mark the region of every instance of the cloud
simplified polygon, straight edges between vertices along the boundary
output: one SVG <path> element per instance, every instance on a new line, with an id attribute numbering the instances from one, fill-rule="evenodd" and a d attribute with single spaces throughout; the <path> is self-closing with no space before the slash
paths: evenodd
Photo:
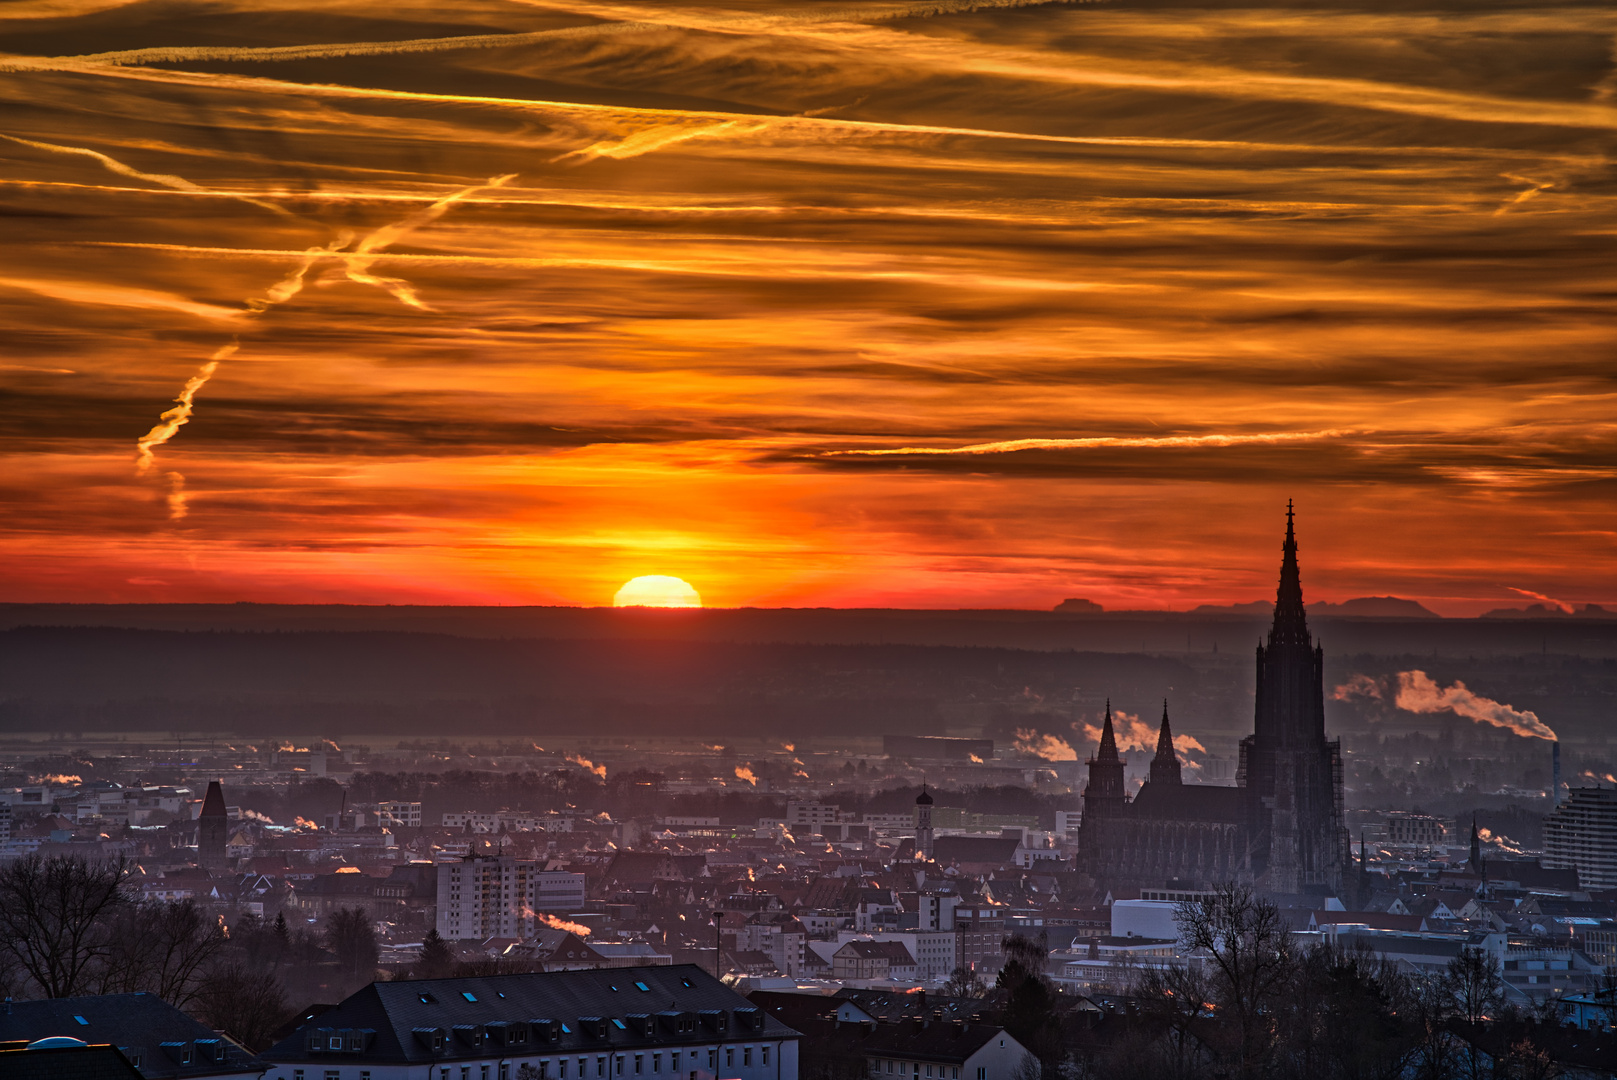
<path id="1" fill-rule="evenodd" d="M 226 321 L 238 318 L 244 313 L 237 309 L 194 301 L 184 297 L 159 291 L 95 282 L 56 280 L 40 278 L 0 277 L 0 287 L 27 291 L 42 296 L 71 303 L 175 312 L 213 321 Z"/>
<path id="2" fill-rule="evenodd" d="M 1286 432 L 1262 434 L 1229 434 L 1194 436 L 1043 438 L 1030 438 L 982 443 L 948 448 L 911 446 L 888 448 L 821 451 L 822 456 L 970 455 L 1012 453 L 1028 450 L 1057 450 L 1119 447 L 1138 448 L 1225 447 L 1251 445 L 1272 445 L 1340 438 L 1354 433 L 1346 431 L 1329 430 L 1312 432 Z"/>

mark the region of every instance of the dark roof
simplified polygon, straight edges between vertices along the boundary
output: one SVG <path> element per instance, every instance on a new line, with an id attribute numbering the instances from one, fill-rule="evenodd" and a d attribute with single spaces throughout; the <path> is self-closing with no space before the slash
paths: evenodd
<path id="1" fill-rule="evenodd" d="M 934 839 L 934 860 L 940 864 L 955 862 L 1006 864 L 1013 860 L 1019 841 L 1015 838 L 960 836 L 943 836 Z"/>
<path id="2" fill-rule="evenodd" d="M 1127 811 L 1130 817 L 1158 820 L 1175 820 L 1224 824 L 1242 824 L 1247 820 L 1243 797 L 1244 789 L 1204 785 L 1162 784 L 1146 782 L 1130 804 Z"/>
<path id="3" fill-rule="evenodd" d="M 10 1048 L 0 1047 L 0 1075 L 9 1080 L 138 1080 L 142 1076 L 115 1047 L 103 1044 L 42 1049 Z"/>
<path id="4" fill-rule="evenodd" d="M 881 1020 L 929 1016 L 940 1011 L 945 1019 L 968 1019 L 995 1007 L 997 1003 L 994 999 L 951 997 L 936 994 L 844 988 L 832 996 L 833 1001 L 849 1001 L 871 1016 Z"/>
<path id="5" fill-rule="evenodd" d="M 895 1024 L 879 1024 L 861 1039 L 864 1052 L 868 1055 L 901 1057 L 950 1063 L 962 1063 L 996 1037 L 1006 1037 L 1004 1029 L 996 1025 L 914 1020 Z"/>
<path id="6" fill-rule="evenodd" d="M 902 964 L 911 964 L 915 961 L 902 941 L 875 941 L 854 939 L 847 942 L 837 950 L 837 954 L 850 949 L 857 955 L 866 958 L 886 958 L 890 961 Z"/>
<path id="7" fill-rule="evenodd" d="M 55 1036 L 67 1036 L 88 1042 L 124 1048 L 129 1057 L 140 1057 L 142 1074 L 149 1080 L 209 1076 L 232 1072 L 261 1072 L 263 1063 L 230 1041 L 153 994 L 137 993 L 12 1002 L 0 1014 L 0 1041 L 34 1040 Z M 222 1063 L 206 1053 L 195 1053 L 192 1066 L 181 1065 L 177 1056 L 161 1048 L 163 1043 L 190 1044 L 200 1040 L 219 1040 L 225 1057 Z M 0 1067 L 0 1075 L 12 1075 Z"/>
<path id="8" fill-rule="evenodd" d="M 628 1021 L 631 1016 L 678 1012 L 710 1015 L 722 1011 L 731 1032 L 737 1032 L 736 1009 L 754 1016 L 755 1010 L 744 998 L 694 964 L 371 983 L 273 1046 L 264 1056 L 275 1062 L 330 1062 L 354 1061 L 410 1063 L 490 1056 L 461 1038 L 452 1038 L 436 1053 L 416 1033 L 419 1028 L 446 1031 L 501 1022 L 558 1021 L 566 1028 L 555 1041 L 529 1042 L 533 1054 L 603 1051 L 613 1049 L 713 1042 L 713 1033 L 705 1020 L 684 1034 L 658 1022 L 649 1038 Z M 308 1050 L 306 1034 L 311 1028 L 373 1032 L 362 1056 Z M 748 1033 L 759 1038 L 796 1038 L 797 1032 L 766 1015 L 763 1030 Z M 593 1037 L 579 1021 L 581 1017 L 625 1021 L 623 1028 L 608 1022 L 606 1038 Z"/>

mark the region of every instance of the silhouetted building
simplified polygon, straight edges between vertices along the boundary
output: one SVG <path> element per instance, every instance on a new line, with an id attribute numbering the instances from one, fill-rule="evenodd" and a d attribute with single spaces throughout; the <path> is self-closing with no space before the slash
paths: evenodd
<path id="1" fill-rule="evenodd" d="M 1204 886 L 1224 881 L 1244 882 L 1276 894 L 1339 893 L 1350 880 L 1351 850 L 1343 819 L 1343 780 L 1339 741 L 1326 741 L 1323 723 L 1323 654 L 1307 630 L 1290 505 L 1273 627 L 1257 651 L 1255 731 L 1241 742 L 1237 788 L 1184 785 L 1165 706 L 1149 780 L 1130 801 L 1108 702 L 1097 756 L 1090 760 L 1080 835 L 1080 867 L 1108 887 Z"/>
<path id="2" fill-rule="evenodd" d="M 217 781 L 210 781 L 198 819 L 198 862 L 205 867 L 225 867 L 227 863 L 226 849 L 229 832 L 229 822 L 221 784 Z"/>
<path id="3" fill-rule="evenodd" d="M 1617 788 L 1596 787 L 1570 788 L 1561 802 L 1544 821 L 1545 867 L 1576 870 L 1579 882 L 1587 889 L 1617 889 Z"/>

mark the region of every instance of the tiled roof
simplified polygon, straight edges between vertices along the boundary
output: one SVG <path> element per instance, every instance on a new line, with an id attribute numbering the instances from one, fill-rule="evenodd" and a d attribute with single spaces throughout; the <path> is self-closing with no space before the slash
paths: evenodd
<path id="1" fill-rule="evenodd" d="M 0 1047 L 0 1075 L 9 1080 L 138 1080 L 142 1076 L 117 1049 L 109 1045 L 89 1045 L 85 1046 L 29 1050 L 24 1048 Z"/>
<path id="2" fill-rule="evenodd" d="M 364 1060 L 375 1063 L 410 1063 L 487 1057 L 490 1051 L 475 1042 L 490 1025 L 555 1021 L 555 1039 L 542 1038 L 537 1030 L 522 1051 L 536 1055 L 611 1051 L 641 1047 L 712 1043 L 719 1040 L 796 1038 L 797 1032 L 755 1010 L 746 1000 L 694 964 L 372 983 L 272 1047 L 264 1056 L 277 1062 L 358 1060 L 341 1052 L 309 1051 L 307 1035 L 311 1028 L 351 1032 L 364 1043 Z M 443 1044 L 435 1052 L 428 1032 L 443 1032 Z M 748 1031 L 743 1017 L 759 1017 L 763 1027 Z M 676 1014 L 694 1021 L 682 1032 Z"/>

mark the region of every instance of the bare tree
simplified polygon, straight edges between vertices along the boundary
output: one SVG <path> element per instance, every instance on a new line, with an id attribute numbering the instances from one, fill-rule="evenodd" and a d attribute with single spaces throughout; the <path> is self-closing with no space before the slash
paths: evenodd
<path id="1" fill-rule="evenodd" d="M 975 969 L 957 965 L 941 988 L 942 994 L 949 997 L 972 998 L 980 998 L 986 995 L 987 987 L 980 975 Z"/>
<path id="2" fill-rule="evenodd" d="M 1458 956 L 1447 965 L 1442 984 L 1454 1014 L 1473 1026 L 1497 1017 L 1503 1004 L 1503 982 L 1499 963 L 1491 954 L 1480 948 L 1462 947 Z"/>
<path id="3" fill-rule="evenodd" d="M 1277 1013 L 1292 979 L 1295 960 L 1289 929 L 1274 903 L 1256 898 L 1250 889 L 1231 883 L 1220 886 L 1204 899 L 1179 903 L 1176 914 L 1184 946 L 1205 953 L 1213 1002 L 1233 1029 L 1236 1045 L 1226 1052 L 1234 1075 L 1252 1078 L 1266 1070 L 1275 1050 Z"/>
<path id="4" fill-rule="evenodd" d="M 110 943 L 97 980 L 101 993 L 147 991 L 182 1009 L 192 1004 L 202 984 L 205 967 L 218 955 L 228 941 L 217 920 L 210 920 L 191 899 L 177 902 L 157 901 L 126 905 L 109 919 Z"/>
<path id="5" fill-rule="evenodd" d="M 1139 998 L 1145 1013 L 1162 1023 L 1162 1035 L 1150 1049 L 1152 1075 L 1167 1080 L 1200 1076 L 1206 1073 L 1210 1055 L 1204 1040 L 1211 1026 L 1212 989 L 1206 976 L 1199 968 L 1188 964 L 1177 963 L 1164 967 L 1137 968 L 1128 992 Z"/>
<path id="6" fill-rule="evenodd" d="M 334 955 L 341 970 L 353 977 L 374 978 L 379 956 L 379 948 L 374 929 L 369 916 L 363 908 L 338 908 L 331 914 L 326 931 L 326 946 Z"/>
<path id="7" fill-rule="evenodd" d="M 252 969 L 237 958 L 216 966 L 199 985 L 192 1009 L 196 1016 L 210 1027 L 227 1034 L 256 1053 L 268 1048 L 278 1027 L 286 1021 L 289 1012 L 283 987 L 273 973 Z"/>
<path id="8" fill-rule="evenodd" d="M 129 900 L 122 887 L 127 871 L 123 860 L 93 861 L 80 856 L 43 856 L 33 854 L 0 866 L 0 950 L 49 998 L 67 997 L 88 992 L 94 970 L 105 958 L 111 946 L 105 922 Z"/>

